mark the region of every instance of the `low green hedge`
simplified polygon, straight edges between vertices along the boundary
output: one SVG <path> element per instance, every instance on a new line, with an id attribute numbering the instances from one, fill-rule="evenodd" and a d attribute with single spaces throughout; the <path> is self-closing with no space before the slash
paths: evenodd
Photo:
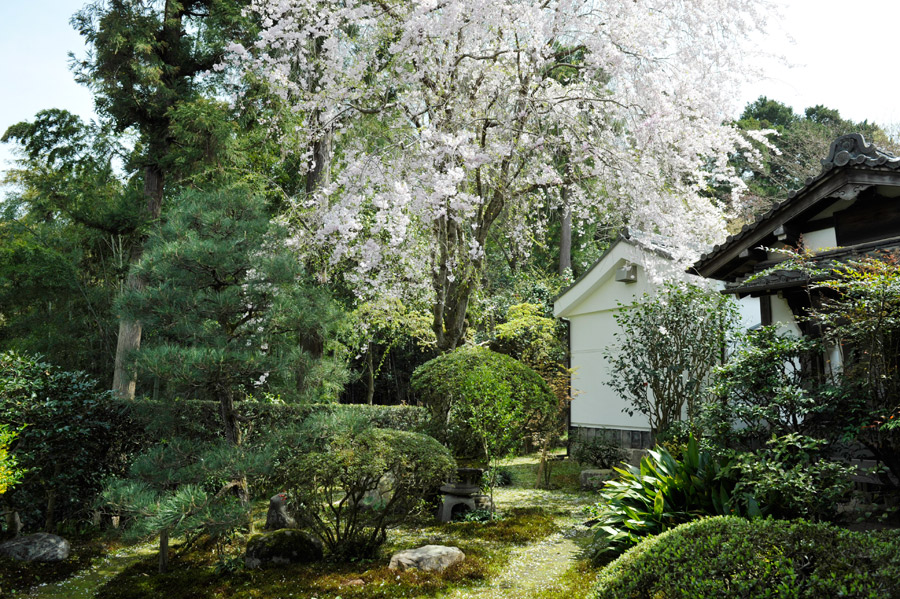
<path id="1" fill-rule="evenodd" d="M 237 403 L 236 409 L 245 421 L 242 425 L 247 443 L 255 443 L 292 424 L 298 424 L 314 413 L 355 413 L 370 421 L 375 428 L 388 428 L 413 432 L 423 432 L 429 425 L 430 414 L 426 409 L 414 406 L 393 406 L 346 404 L 288 404 L 246 401 Z M 223 430 L 218 403 L 214 401 L 194 400 L 159 401 L 143 400 L 131 401 L 117 400 L 128 415 L 127 427 L 134 429 L 134 434 L 147 434 L 149 428 L 153 433 L 166 437 L 180 437 L 192 439 L 207 439 L 221 436 Z"/>
<path id="2" fill-rule="evenodd" d="M 721 516 L 688 523 L 641 542 L 601 570 L 593 599 L 626 599 L 722 598 L 735 599 L 779 598 L 816 599 L 833 597 L 879 599 L 900 597 L 900 531 L 852 532 L 830 525 L 797 520 L 745 519 L 727 516 Z"/>
<path id="3" fill-rule="evenodd" d="M 209 441 L 221 436 L 223 428 L 217 402 L 194 400 L 162 401 L 116 399 L 83 372 L 67 372 L 37 357 L 2 351 L 0 355 L 0 422 L 20 433 L 10 449 L 26 472 L 22 481 L 1 496 L 4 508 L 19 511 L 27 531 L 52 530 L 89 521 L 94 501 L 107 476 L 124 474 L 134 454 L 163 440 L 179 437 L 199 441 Z M 261 444 L 275 437 L 279 430 L 298 424 L 314 413 L 356 413 L 376 427 L 421 432 L 428 428 L 430 411 L 412 406 L 383 406 L 328 404 L 288 404 L 245 401 L 238 404 L 248 444 Z"/>

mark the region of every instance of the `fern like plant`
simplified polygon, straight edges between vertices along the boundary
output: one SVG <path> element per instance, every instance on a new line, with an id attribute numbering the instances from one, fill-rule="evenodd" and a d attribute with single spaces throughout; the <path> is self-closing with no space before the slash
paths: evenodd
<path id="1" fill-rule="evenodd" d="M 700 450 L 696 441 L 691 435 L 683 461 L 676 460 L 666 449 L 659 446 L 642 458 L 639 467 L 616 468 L 619 477 L 608 482 L 600 492 L 601 500 L 590 510 L 594 516 L 594 559 L 602 559 L 619 554 L 643 539 L 700 517 L 712 515 L 744 515 L 748 517 L 760 516 L 762 512 L 756 499 L 748 493 L 735 492 L 739 471 L 731 460 Z"/>

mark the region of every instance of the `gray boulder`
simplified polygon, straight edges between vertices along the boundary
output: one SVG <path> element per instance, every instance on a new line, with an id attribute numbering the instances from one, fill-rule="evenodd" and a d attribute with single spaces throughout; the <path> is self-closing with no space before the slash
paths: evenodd
<path id="1" fill-rule="evenodd" d="M 287 513 L 286 496 L 283 492 L 273 496 L 270 500 L 265 526 L 265 530 L 277 530 L 287 528 L 296 528 L 296 520 Z"/>
<path id="2" fill-rule="evenodd" d="M 253 569 L 268 565 L 285 565 L 295 563 L 308 563 L 321 560 L 323 556 L 323 549 L 321 541 L 304 532 L 294 529 L 281 529 L 274 532 L 254 535 L 248 542 L 245 555 L 245 564 L 247 568 Z"/>
<path id="3" fill-rule="evenodd" d="M 608 480 L 614 477 L 614 471 L 610 469 L 590 469 L 581 471 L 580 480 L 582 490 L 596 490 L 602 488 Z"/>
<path id="4" fill-rule="evenodd" d="M 389 569 L 401 570 L 416 569 L 426 571 L 433 571 L 442 572 L 451 566 L 464 560 L 466 555 L 458 548 L 436 545 L 427 545 L 419 548 L 407 550 L 396 553 L 390 559 Z"/>
<path id="5" fill-rule="evenodd" d="M 68 558 L 70 553 L 70 543 L 59 536 L 47 533 L 36 533 L 15 538 L 0 545 L 0 555 L 20 561 L 31 562 L 59 562 Z"/>

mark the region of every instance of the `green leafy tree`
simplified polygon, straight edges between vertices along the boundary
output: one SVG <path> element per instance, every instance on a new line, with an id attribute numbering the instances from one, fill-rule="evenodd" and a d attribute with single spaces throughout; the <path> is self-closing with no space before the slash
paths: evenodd
<path id="1" fill-rule="evenodd" d="M 366 398 L 365 403 L 372 405 L 375 396 L 377 380 L 387 360 L 393 358 L 392 352 L 396 349 L 411 349 L 418 354 L 433 355 L 435 339 L 431 326 L 431 319 L 425 310 L 410 307 L 397 298 L 382 298 L 359 304 L 349 316 L 349 325 L 342 333 L 342 341 L 359 354 L 365 379 Z M 400 382 L 395 380 L 395 387 L 399 387 Z"/>
<path id="2" fill-rule="evenodd" d="M 133 271 L 142 279 L 145 287 L 122 294 L 119 306 L 129 319 L 150 324 L 154 333 L 134 357 L 138 368 L 158 378 L 167 395 L 182 394 L 217 401 L 224 444 L 212 453 L 176 440 L 148 453 L 133 466 L 130 478 L 107 487 L 107 501 L 141 518 L 133 525 L 137 534 L 158 533 L 160 540 L 160 570 L 166 570 L 169 534 L 196 529 L 226 531 L 248 521 L 250 480 L 259 473 L 248 459 L 257 454 L 242 446 L 244 420 L 235 405 L 255 393 L 273 392 L 297 401 L 335 398 L 345 377 L 339 364 L 322 356 L 323 345 L 339 315 L 325 292 L 308 284 L 296 258 L 286 246 L 287 230 L 270 220 L 264 197 L 245 184 L 235 184 L 207 192 L 194 191 L 181 194 Z M 240 498 L 244 518 L 238 517 L 227 499 L 232 493 Z"/>
<path id="3" fill-rule="evenodd" d="M 868 121 L 856 122 L 842 118 L 838 111 L 821 105 L 806 108 L 802 114 L 796 114 L 792 108 L 778 101 L 762 96 L 747 105 L 737 124 L 739 128 L 749 132 L 764 129 L 772 129 L 778 134 L 770 138 L 771 147 L 764 147 L 756 142 L 752 142 L 755 148 L 761 153 L 762 161 L 755 164 L 739 155 L 734 160 L 742 171 L 749 187 L 748 206 L 756 213 L 766 212 L 773 203 L 783 200 L 791 190 L 798 189 L 804 185 L 807 178 L 818 175 L 821 171 L 821 159 L 827 155 L 831 143 L 839 136 L 851 133 L 859 133 L 882 149 L 893 150 L 898 149 L 895 143 L 881 127 Z M 754 214 L 744 214 L 741 221 L 752 220 Z"/>
<path id="4" fill-rule="evenodd" d="M 460 437 L 476 440 L 490 467 L 496 469 L 500 461 L 522 446 L 526 437 L 555 425 L 559 414 L 558 400 L 542 377 L 529 367 L 512 358 L 478 346 L 470 346 L 457 349 L 432 360 L 417 369 L 413 376 L 413 387 L 432 411 L 439 426 Z M 444 438 L 452 444 L 454 439 L 445 434 Z"/>
<path id="5" fill-rule="evenodd" d="M 727 339 L 737 324 L 737 311 L 730 299 L 716 292 L 693 285 L 668 282 L 654 295 L 646 294 L 631 306 L 621 306 L 615 317 L 620 329 L 614 336 L 614 342 L 605 350 L 611 374 L 608 384 L 630 405 L 624 410 L 630 414 L 639 413 L 647 417 L 652 433 L 658 434 L 686 415 L 689 421 L 693 421 L 705 397 L 708 377 L 724 352 Z"/>
<path id="6" fill-rule="evenodd" d="M 837 381 L 846 396 L 854 401 L 842 405 L 841 423 L 896 476 L 900 476 L 900 429 L 896 424 L 900 416 L 900 257 L 893 252 L 877 256 L 872 256 L 827 268 L 827 277 L 816 277 L 823 267 L 807 262 L 811 277 L 823 279 L 813 286 L 812 292 L 824 294 L 823 300 L 810 312 L 810 318 L 824 326 L 826 344 L 842 349 L 842 367 Z"/>
<path id="7" fill-rule="evenodd" d="M 121 180 L 113 166 L 114 157 L 121 155 L 121 148 L 109 131 L 94 124 L 86 124 L 76 116 L 61 110 L 40 111 L 33 120 L 17 123 L 5 132 L 1 141 L 12 144 L 18 160 L 3 181 L 7 190 L 0 216 L 0 348 L 44 355 L 49 361 L 67 370 L 83 370 L 98 378 L 107 376 L 115 348 L 115 318 L 111 306 L 123 279 L 131 247 L 137 239 L 141 219 L 132 206 L 134 195 L 140 192 Z"/>

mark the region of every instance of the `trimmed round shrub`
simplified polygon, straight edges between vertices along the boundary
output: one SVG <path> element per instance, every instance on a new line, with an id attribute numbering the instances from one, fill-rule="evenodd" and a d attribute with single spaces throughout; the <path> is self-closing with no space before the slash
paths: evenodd
<path id="1" fill-rule="evenodd" d="M 432 412 L 432 434 L 452 449 L 456 457 L 503 457 L 512 450 L 519 448 L 530 434 L 542 432 L 555 425 L 559 411 L 558 400 L 543 378 L 531 368 L 515 359 L 479 346 L 466 346 L 437 357 L 416 369 L 411 380 L 411 386 Z"/>
<path id="2" fill-rule="evenodd" d="M 593 595 L 593 599 L 670 599 L 691 597 L 741 599 L 774 598 L 819 599 L 827 597 L 872 598 L 900 597 L 900 531 L 852 532 L 830 525 L 799 520 L 745 519 L 722 515 L 688 523 L 641 542 L 602 570 Z"/>

